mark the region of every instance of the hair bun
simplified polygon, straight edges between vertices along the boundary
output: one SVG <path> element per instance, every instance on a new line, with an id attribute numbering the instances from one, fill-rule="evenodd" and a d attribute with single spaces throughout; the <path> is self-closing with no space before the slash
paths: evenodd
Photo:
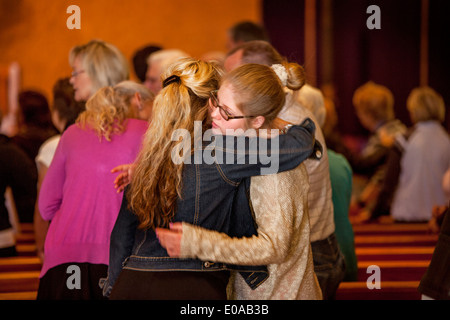
<path id="1" fill-rule="evenodd" d="M 281 64 L 273 64 L 271 67 L 275 72 L 280 80 L 283 86 L 286 86 L 288 81 L 288 74 L 285 67 Z"/>

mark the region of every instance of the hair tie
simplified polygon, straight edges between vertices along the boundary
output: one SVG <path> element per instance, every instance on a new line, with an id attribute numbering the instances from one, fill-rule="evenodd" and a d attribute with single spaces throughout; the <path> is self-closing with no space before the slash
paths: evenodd
<path id="1" fill-rule="evenodd" d="M 170 84 L 175 83 L 175 82 L 179 84 L 180 82 L 181 84 L 181 79 L 180 77 L 176 75 L 173 75 L 167 78 L 163 81 L 163 88 L 164 88 Z"/>
<path id="2" fill-rule="evenodd" d="M 279 78 L 283 86 L 287 86 L 288 74 L 285 67 L 281 64 L 273 64 L 271 67 L 277 75 Z"/>

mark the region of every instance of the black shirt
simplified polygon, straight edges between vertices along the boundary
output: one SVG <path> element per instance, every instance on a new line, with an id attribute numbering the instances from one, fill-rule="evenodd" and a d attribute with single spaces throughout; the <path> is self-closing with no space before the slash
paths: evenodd
<path id="1" fill-rule="evenodd" d="M 8 137 L 0 134 L 0 231 L 11 227 L 9 221 L 9 217 L 7 209 L 5 205 L 5 192 L 8 186 L 12 191 L 20 222 L 32 222 L 37 194 L 37 173 L 35 164 L 29 158 L 19 147 L 12 143 Z"/>

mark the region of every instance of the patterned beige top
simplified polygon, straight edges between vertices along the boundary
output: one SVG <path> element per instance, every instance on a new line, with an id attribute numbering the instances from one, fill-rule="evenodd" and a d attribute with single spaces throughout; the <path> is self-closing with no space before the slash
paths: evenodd
<path id="1" fill-rule="evenodd" d="M 247 300 L 253 299 L 258 300 L 305 300 L 322 299 L 322 294 L 314 270 L 312 254 L 310 243 L 310 229 L 307 205 L 308 201 L 307 197 L 309 188 L 307 171 L 303 163 L 295 169 L 277 174 L 257 177 L 252 177 L 251 182 L 250 194 L 259 234 L 250 238 L 231 238 L 225 234 L 201 228 L 183 223 L 183 233 L 181 245 L 181 257 L 197 258 L 205 260 L 244 265 L 268 265 L 270 277 L 254 290 L 249 287 L 238 273 L 233 273 L 229 286 L 228 295 L 230 299 Z"/>

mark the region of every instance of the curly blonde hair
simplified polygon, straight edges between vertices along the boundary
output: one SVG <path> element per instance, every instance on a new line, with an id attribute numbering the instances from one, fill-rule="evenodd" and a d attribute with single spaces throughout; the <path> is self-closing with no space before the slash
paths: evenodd
<path id="1" fill-rule="evenodd" d="M 178 198 L 182 198 L 182 180 L 183 164 L 175 164 L 171 157 L 174 150 L 179 146 L 179 141 L 172 141 L 172 135 L 176 129 L 186 129 L 193 138 L 195 121 L 202 121 L 205 130 L 208 116 L 208 101 L 211 91 L 218 89 L 222 71 L 216 64 L 189 58 L 184 58 L 171 65 L 163 75 L 163 80 L 175 75 L 176 81 L 172 81 L 162 89 L 155 99 L 153 107 L 152 124 L 147 131 L 144 138 L 143 147 L 136 161 L 136 166 L 127 195 L 130 208 L 137 216 L 140 222 L 139 227 L 143 229 L 155 228 L 160 226 L 166 227 L 173 218 L 176 212 Z M 192 151 L 194 139 L 190 139 Z"/>
<path id="2" fill-rule="evenodd" d="M 76 122 L 84 129 L 88 127 L 94 130 L 97 134 L 101 141 L 102 138 L 110 142 L 113 134 L 121 134 L 125 129 L 125 123 L 128 118 L 129 112 L 129 97 L 122 92 L 111 87 L 104 87 L 97 91 L 86 103 L 86 111 L 80 114 Z"/>

